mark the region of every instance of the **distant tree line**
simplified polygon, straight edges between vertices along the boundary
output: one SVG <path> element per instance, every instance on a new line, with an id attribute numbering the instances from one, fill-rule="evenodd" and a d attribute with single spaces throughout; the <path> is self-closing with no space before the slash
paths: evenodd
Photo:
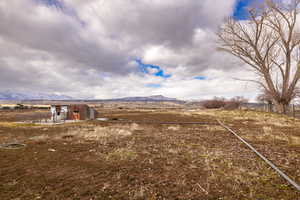
<path id="1" fill-rule="evenodd" d="M 213 99 L 204 101 L 202 105 L 204 108 L 209 109 L 216 109 L 223 108 L 229 110 L 239 109 L 242 105 L 243 103 L 247 103 L 248 101 L 247 99 L 241 96 L 239 96 L 229 99 L 227 99 L 223 97 L 214 97 Z"/>

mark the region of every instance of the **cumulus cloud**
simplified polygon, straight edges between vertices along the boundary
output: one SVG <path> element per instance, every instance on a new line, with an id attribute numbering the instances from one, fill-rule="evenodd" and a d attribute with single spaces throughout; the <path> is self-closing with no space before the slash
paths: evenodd
<path id="1" fill-rule="evenodd" d="M 237 84 L 233 76 L 249 77 L 249 73 L 238 66 L 241 64 L 230 56 L 220 52 L 216 51 L 216 40 L 215 33 L 224 18 L 232 14 L 236 0 L 203 0 L 199 1 L 189 0 L 90 0 L 24 0 L 0 1 L 0 91 L 8 89 L 19 91 L 61 93 L 79 98 L 107 98 L 159 94 L 184 99 L 209 97 L 218 95 L 225 96 L 245 95 L 252 96 L 255 92 L 245 93 L 245 84 Z M 156 65 L 160 68 L 149 68 L 150 73 L 146 74 L 141 72 L 137 63 L 137 58 L 146 64 Z M 173 74 L 168 78 L 154 75 L 161 69 L 166 74 Z M 206 76 L 207 80 L 195 80 L 195 76 Z"/>

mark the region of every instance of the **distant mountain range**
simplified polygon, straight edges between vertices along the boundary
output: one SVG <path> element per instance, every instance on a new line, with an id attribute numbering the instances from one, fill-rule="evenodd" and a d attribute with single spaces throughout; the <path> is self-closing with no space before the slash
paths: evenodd
<path id="1" fill-rule="evenodd" d="M 175 98 L 171 98 L 160 95 L 153 95 L 155 96 L 139 97 L 128 97 L 122 98 L 108 99 L 105 101 L 181 101 Z"/>
<path id="2" fill-rule="evenodd" d="M 0 92 L 0 100 L 11 100 L 15 101 L 22 100 L 72 100 L 73 98 L 69 96 L 63 95 L 50 94 L 40 93 L 24 93 L 8 91 L 2 91 L 4 92 Z"/>
<path id="3" fill-rule="evenodd" d="M 40 93 L 24 93 L 8 91 L 3 91 L 5 92 L 0 92 L 0 100 L 13 101 L 17 101 L 24 100 L 22 101 L 37 100 L 50 100 L 66 101 L 70 100 L 75 101 L 111 101 L 122 102 L 147 101 L 181 101 L 175 98 L 171 98 L 160 95 L 149 96 L 145 97 L 127 97 L 123 98 L 103 99 L 86 99 L 88 100 L 80 99 L 75 99 L 69 96 L 63 95 L 50 94 Z"/>

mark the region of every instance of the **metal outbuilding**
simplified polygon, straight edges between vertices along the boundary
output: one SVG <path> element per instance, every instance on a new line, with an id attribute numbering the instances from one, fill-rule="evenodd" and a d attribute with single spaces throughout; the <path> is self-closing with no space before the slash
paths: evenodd
<path id="1" fill-rule="evenodd" d="M 63 121 L 68 120 L 92 120 L 96 118 L 97 112 L 94 108 L 92 108 L 85 104 L 72 104 L 68 105 L 51 105 L 51 120 L 55 122 Z"/>

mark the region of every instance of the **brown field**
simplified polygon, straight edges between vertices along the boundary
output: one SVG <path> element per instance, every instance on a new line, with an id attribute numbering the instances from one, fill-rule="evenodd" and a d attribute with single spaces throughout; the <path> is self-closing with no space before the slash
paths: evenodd
<path id="1" fill-rule="evenodd" d="M 38 120 L 46 118 L 49 118 L 50 120 L 51 115 L 48 110 L 33 110 L 35 109 L 30 110 L 24 109 L 26 110 L 0 110 L 0 121 L 9 122 L 17 122 L 26 120 L 35 121 L 33 120 Z"/>
<path id="2" fill-rule="evenodd" d="M 218 118 L 235 130 L 270 160 L 300 184 L 300 120 L 274 114 L 250 111 L 199 111 L 170 110 L 112 109 L 99 110 L 101 117 L 107 117 L 114 120 L 110 122 L 91 121 L 52 126 L 12 123 L 21 116 L 37 116 L 36 111 L 26 111 L 18 112 L 6 111 L 0 113 L 0 145 L 12 142 L 20 142 L 26 144 L 24 148 L 14 149 L 0 148 L 0 200 L 47 199 L 73 199 L 94 200 L 98 199 L 135 200 L 143 199 L 152 200 L 174 199 L 221 200 L 255 199 L 266 200 L 300 200 L 300 194 L 252 152 L 227 131 L 215 124 Z M 208 125 L 180 125 L 154 124 L 145 122 L 202 122 L 213 123 Z M 138 121 L 134 123 L 125 123 L 119 119 Z"/>

